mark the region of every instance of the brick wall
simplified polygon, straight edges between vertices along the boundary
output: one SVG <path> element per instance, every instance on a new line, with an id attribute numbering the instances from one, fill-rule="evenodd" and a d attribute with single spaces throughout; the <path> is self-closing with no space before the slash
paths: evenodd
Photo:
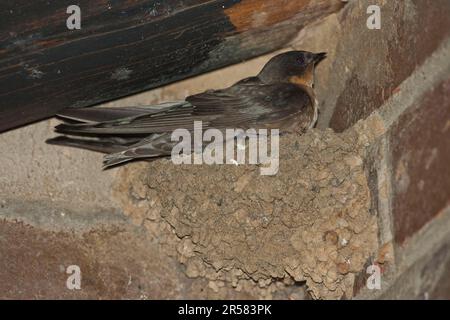
<path id="1" fill-rule="evenodd" d="M 380 234 L 380 252 L 376 260 L 383 270 L 381 291 L 372 291 L 365 288 L 366 273 L 362 274 L 355 285 L 357 298 L 448 298 L 450 281 L 448 277 L 450 258 L 448 251 L 450 236 L 450 57 L 450 2 L 418 0 L 400 1 L 372 1 L 351 1 L 343 11 L 326 19 L 322 24 L 310 27 L 299 35 L 293 47 L 332 51 L 332 59 L 324 63 L 319 79 L 318 89 L 322 112 L 319 126 L 343 131 L 362 119 L 378 118 L 383 121 L 385 128 L 377 143 L 370 147 L 371 151 L 366 165 L 372 193 L 373 210 L 378 215 Z M 381 9 L 382 24 L 380 30 L 369 30 L 365 25 L 367 16 L 366 7 L 377 3 Z"/>

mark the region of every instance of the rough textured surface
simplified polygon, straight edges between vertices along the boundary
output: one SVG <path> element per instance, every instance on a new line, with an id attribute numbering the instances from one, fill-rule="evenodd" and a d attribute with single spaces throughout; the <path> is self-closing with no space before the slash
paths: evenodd
<path id="1" fill-rule="evenodd" d="M 426 225 L 404 244 L 401 249 L 397 248 L 395 263 L 388 266 L 381 265 L 381 290 L 369 290 L 364 286 L 356 298 L 361 299 L 448 299 L 450 291 L 448 291 L 450 283 L 448 276 L 450 263 L 450 253 L 449 249 L 450 241 L 450 235 L 448 231 L 450 228 L 450 208 L 447 208 Z"/>
<path id="2" fill-rule="evenodd" d="M 18 130 L 11 131 L 0 135 L 0 144 L 2 152 L 0 170 L 0 201 L 7 202 L 42 201 L 51 203 L 58 202 L 64 202 L 69 209 L 81 206 L 85 207 L 110 209 L 116 206 L 111 200 L 110 185 L 114 179 L 115 171 L 101 171 L 101 161 L 102 155 L 95 153 L 90 153 L 79 150 L 63 148 L 55 148 L 45 143 L 46 138 L 52 135 L 53 127 L 59 121 L 54 120 L 43 122 Z"/>
<path id="3" fill-rule="evenodd" d="M 21 223 L 7 222 L 3 220 L 0 224 L 0 280 L 1 286 L 0 299 L 109 299 L 128 298 L 132 299 L 178 297 L 183 288 L 177 278 L 176 264 L 164 258 L 158 258 L 158 252 L 146 244 L 145 234 L 136 228 L 131 229 L 125 225 L 104 227 L 79 235 L 69 232 L 50 232 Z M 81 290 L 69 290 L 66 286 L 67 277 L 66 268 L 71 265 L 78 265 L 81 271 Z M 150 283 L 147 279 L 150 274 L 153 279 Z M 128 250 L 133 246 L 133 251 Z"/>
<path id="4" fill-rule="evenodd" d="M 389 136 L 392 155 L 393 174 L 392 178 L 393 192 L 393 208 L 395 235 L 395 239 L 400 243 L 413 234 L 442 210 L 450 204 L 450 79 L 441 83 L 435 88 L 429 92 L 409 110 L 403 114 L 394 124 Z"/>
<path id="5" fill-rule="evenodd" d="M 178 262 L 167 254 L 155 238 L 142 227 L 135 226 L 125 219 L 92 223 L 80 229 L 70 219 L 78 219 L 80 214 L 66 211 L 63 221 L 53 222 L 53 229 L 58 223 L 60 229 L 72 229 L 62 231 L 47 229 L 48 225 L 35 224 L 30 220 L 23 222 L 0 218 L 0 299 L 181 299 L 185 298 L 196 299 L 218 298 L 229 299 L 255 299 L 259 297 L 249 289 L 238 292 L 234 290 L 222 291 L 220 296 L 208 287 L 205 279 L 190 279 L 184 275 Z M 66 272 L 67 266 L 79 265 L 81 273 L 81 290 L 69 290 L 65 284 L 69 276 Z M 277 297 L 283 299 L 292 298 L 297 299 L 305 297 L 303 288 L 293 287 L 283 291 Z M 15 220 L 19 217 L 16 211 Z"/>
<path id="6" fill-rule="evenodd" d="M 306 282 L 307 289 L 314 298 L 339 298 L 352 296 L 354 274 L 362 270 L 365 263 L 377 248 L 377 235 L 376 218 L 370 214 L 370 197 L 363 165 L 365 147 L 372 132 L 358 128 L 340 135 L 330 131 L 314 131 L 302 136 L 289 135 L 281 137 L 280 170 L 275 177 L 261 176 L 255 166 L 247 165 L 237 166 L 175 165 L 169 160 L 158 161 L 135 168 L 122 168 L 123 182 L 118 185 L 116 194 L 121 200 L 126 212 L 137 224 L 145 226 L 153 236 L 176 251 L 175 255 L 186 268 L 185 272 L 190 278 L 204 277 L 209 280 L 209 286 L 219 292 L 222 287 L 234 287 L 238 291 L 252 286 L 262 298 L 269 298 L 279 289 L 294 282 Z"/>

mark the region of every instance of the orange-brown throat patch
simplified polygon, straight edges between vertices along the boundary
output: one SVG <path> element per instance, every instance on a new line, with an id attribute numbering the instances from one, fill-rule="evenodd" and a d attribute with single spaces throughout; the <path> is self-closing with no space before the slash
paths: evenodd
<path id="1" fill-rule="evenodd" d="M 293 76 L 289 78 L 289 82 L 290 82 L 296 85 L 303 86 L 311 87 L 312 89 L 314 82 L 314 66 L 312 63 L 306 70 L 304 74 L 300 76 Z"/>

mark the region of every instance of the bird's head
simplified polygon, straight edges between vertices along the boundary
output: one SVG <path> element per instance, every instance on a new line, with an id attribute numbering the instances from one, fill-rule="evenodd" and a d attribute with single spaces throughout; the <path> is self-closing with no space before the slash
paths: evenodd
<path id="1" fill-rule="evenodd" d="M 275 56 L 268 61 L 261 71 L 258 76 L 264 83 L 285 82 L 290 82 L 295 84 L 299 84 L 311 87 L 314 85 L 314 67 L 327 56 L 325 52 L 315 53 L 304 51 L 288 51 Z"/>

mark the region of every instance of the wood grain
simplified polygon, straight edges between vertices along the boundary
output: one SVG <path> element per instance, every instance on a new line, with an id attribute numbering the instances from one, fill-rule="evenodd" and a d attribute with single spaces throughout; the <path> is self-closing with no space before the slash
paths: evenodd
<path id="1" fill-rule="evenodd" d="M 247 59 L 282 47 L 294 36 L 303 25 L 338 10 L 342 5 L 341 0 L 285 0 L 279 1 L 257 0 L 223 0 L 219 1 L 193 0 L 146 1 L 140 0 L 113 1 L 99 0 L 81 0 L 77 2 L 81 9 L 82 21 L 80 30 L 70 30 L 66 29 L 67 8 L 74 1 L 22 0 L 4 0 L 0 5 L 0 132 L 42 119 L 50 117 L 63 108 L 89 106 L 156 87 Z"/>

